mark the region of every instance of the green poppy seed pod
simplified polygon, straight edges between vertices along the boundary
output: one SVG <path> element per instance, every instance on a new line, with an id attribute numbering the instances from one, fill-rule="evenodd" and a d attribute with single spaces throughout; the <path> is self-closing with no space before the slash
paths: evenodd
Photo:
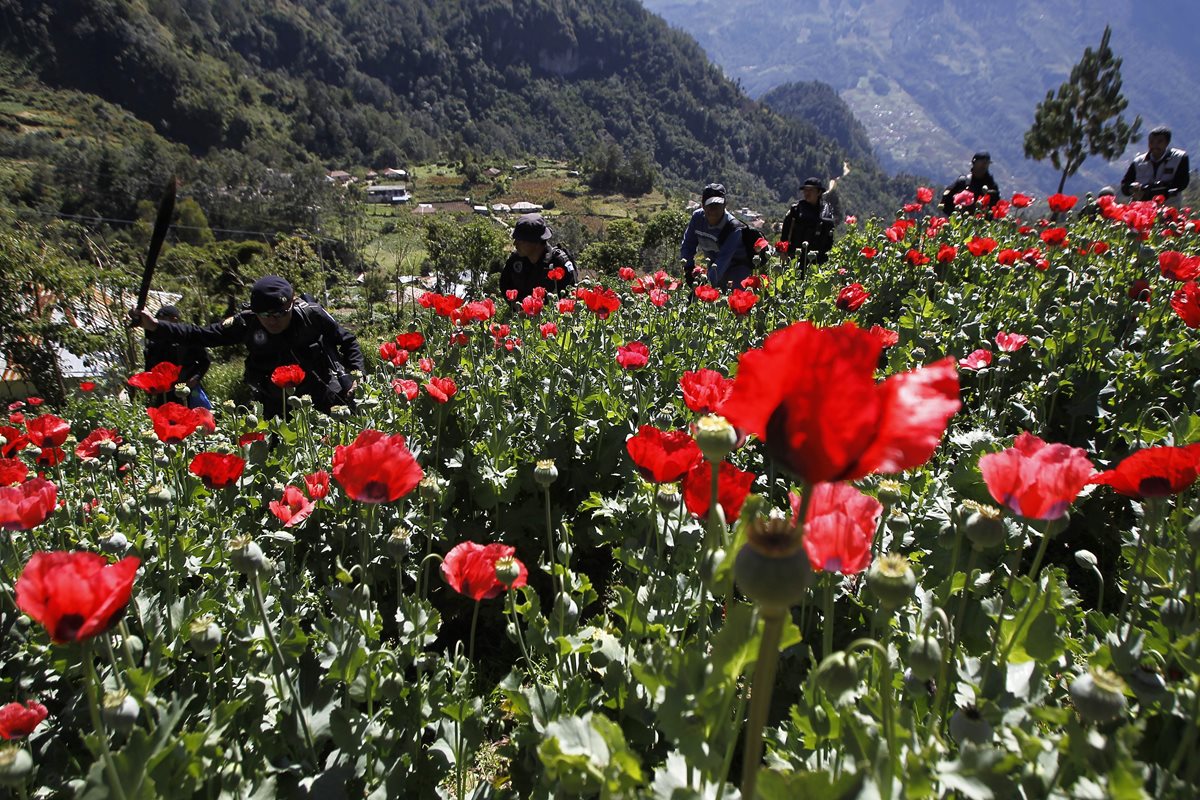
<path id="1" fill-rule="evenodd" d="M 962 745 L 969 742 L 978 745 L 990 744 L 992 737 L 992 725 L 984 719 L 976 707 L 971 707 L 957 709 L 950 719 L 949 727 L 950 735 L 958 745 Z"/>
<path id="2" fill-rule="evenodd" d="M 115 441 L 109 440 L 103 440 L 98 445 L 98 452 L 107 456 L 112 456 L 117 453 L 119 446 Z"/>
<path id="3" fill-rule="evenodd" d="M 259 424 L 259 419 L 257 415 L 252 414 L 248 414 L 245 419 L 245 423 L 247 427 L 247 432 L 250 432 L 257 428 Z"/>
<path id="4" fill-rule="evenodd" d="M 23 784 L 31 772 L 33 764 L 32 758 L 29 752 L 17 745 L 12 744 L 0 747 L 0 785 L 15 786 Z"/>
<path id="5" fill-rule="evenodd" d="M 922 681 L 929 681 L 939 671 L 942 661 L 942 652 L 940 644 L 936 638 L 928 636 L 921 636 L 910 643 L 907 649 L 907 662 L 914 676 Z"/>
<path id="6" fill-rule="evenodd" d="M 97 458 L 84 458 L 80 460 L 85 471 L 92 473 L 99 472 L 104 466 Z"/>
<path id="7" fill-rule="evenodd" d="M 124 690 L 112 692 L 106 692 L 103 699 L 101 710 L 101 715 L 105 724 L 111 729 L 120 733 L 126 733 L 131 730 L 139 715 L 140 709 L 137 701 Z"/>
<path id="8" fill-rule="evenodd" d="M 993 506 L 967 501 L 962 506 L 971 512 L 962 521 L 962 531 L 975 550 L 982 551 L 995 547 L 1003 543 L 1006 537 L 1006 530 L 1001 510 Z"/>
<path id="9" fill-rule="evenodd" d="M 536 462 L 534 473 L 535 482 L 544 489 L 547 488 L 557 480 L 559 474 L 554 459 L 541 459 Z"/>
<path id="10" fill-rule="evenodd" d="M 520 577 L 520 568 L 515 559 L 509 555 L 498 559 L 495 563 L 495 575 L 497 580 L 507 588 L 511 586 Z"/>
<path id="11" fill-rule="evenodd" d="M 1124 694 L 1126 683 L 1116 674 L 1100 668 L 1092 667 L 1089 671 L 1075 678 L 1069 688 L 1069 693 L 1079 715 L 1085 722 L 1102 723 L 1114 720 L 1121 716 L 1126 707 L 1126 699 Z"/>
<path id="12" fill-rule="evenodd" d="M 887 520 L 888 527 L 900 538 L 911 530 L 911 520 L 909 516 L 897 509 L 893 508 L 888 515 Z"/>
<path id="13" fill-rule="evenodd" d="M 1188 616 L 1188 607 L 1183 599 L 1176 597 L 1171 597 L 1163 600 L 1159 606 L 1159 612 L 1160 620 L 1167 629 L 1175 633 L 1180 633 L 1186 624 Z"/>
<path id="14" fill-rule="evenodd" d="M 117 450 L 117 459 L 119 463 L 126 464 L 131 464 L 136 462 L 138 458 L 138 452 L 136 446 L 130 443 L 126 443 L 119 446 Z"/>
<path id="15" fill-rule="evenodd" d="M 838 698 L 855 688 L 859 682 L 859 677 L 857 659 L 852 655 L 848 655 L 841 650 L 830 654 L 823 659 L 814 672 L 814 679 L 817 685 L 832 698 Z"/>
<path id="16" fill-rule="evenodd" d="M 174 391 L 180 398 L 185 399 L 191 395 L 191 389 L 186 383 L 179 383 L 174 386 Z"/>
<path id="17" fill-rule="evenodd" d="M 161 507 L 165 507 L 171 505 L 174 500 L 174 495 L 170 488 L 164 485 L 152 485 L 147 490 L 147 499 L 153 505 Z"/>
<path id="18" fill-rule="evenodd" d="M 248 536 L 240 536 L 230 540 L 229 551 L 230 563 L 237 572 L 253 577 L 266 568 L 268 562 L 261 548 Z"/>
<path id="19" fill-rule="evenodd" d="M 677 509 L 681 500 L 681 495 L 677 487 L 673 484 L 664 484 L 659 487 L 656 493 L 655 500 L 657 508 L 664 513 L 669 513 Z"/>
<path id="20" fill-rule="evenodd" d="M 171 460 L 169 455 L 164 452 L 157 452 L 153 457 L 153 463 L 160 468 L 165 468 L 170 466 Z"/>
<path id="21" fill-rule="evenodd" d="M 892 611 L 905 605 L 914 593 L 917 582 L 915 574 L 907 557 L 900 554 L 888 554 L 873 562 L 866 576 L 867 585 L 879 600 L 880 606 L 884 611 Z"/>
<path id="22" fill-rule="evenodd" d="M 349 419 L 351 415 L 351 411 L 349 407 L 340 405 L 331 408 L 331 416 L 336 419 L 343 420 Z"/>
<path id="23" fill-rule="evenodd" d="M 787 519 L 757 516 L 747 526 L 747 542 L 739 551 L 733 564 L 733 577 L 738 588 L 745 596 L 753 601 L 766 613 L 781 614 L 802 600 L 808 591 L 811 578 L 811 565 L 802 545 L 802 535 Z"/>
<path id="24" fill-rule="evenodd" d="M 122 555 L 127 551 L 129 544 L 127 537 L 121 531 L 111 531 L 101 536 L 99 540 L 100 549 L 106 554 L 118 556 Z"/>
<path id="25" fill-rule="evenodd" d="M 427 502 L 436 502 L 440 500 L 442 495 L 442 486 L 439 478 L 435 475 L 429 474 L 422 478 L 418 485 L 420 497 Z"/>
<path id="26" fill-rule="evenodd" d="M 407 530 L 401 530 L 399 529 L 392 532 L 386 543 L 386 549 L 390 557 L 397 562 L 403 561 L 409 552 L 411 547 L 411 532 Z"/>
<path id="27" fill-rule="evenodd" d="M 201 656 L 207 656 L 213 653 L 220 645 L 222 641 L 222 632 L 211 616 L 201 616 L 192 621 L 189 626 L 189 644 L 196 653 Z"/>
<path id="28" fill-rule="evenodd" d="M 1142 705 L 1156 702 L 1165 697 L 1168 690 L 1162 674 L 1156 665 L 1139 664 L 1128 676 L 1129 685 Z"/>
<path id="29" fill-rule="evenodd" d="M 122 521 L 127 522 L 134 520 L 138 514 L 138 506 L 132 498 L 127 498 L 118 505 L 116 511 L 118 519 Z"/>
<path id="30" fill-rule="evenodd" d="M 922 347 L 914 347 L 912 351 L 912 356 L 915 361 L 919 362 L 923 362 L 926 358 L 926 350 Z"/>
<path id="31" fill-rule="evenodd" d="M 698 420 L 695 426 L 694 439 L 707 460 L 713 463 L 720 463 L 733 449 L 737 442 L 737 433 L 733 426 L 724 418 L 716 415 L 706 415 Z"/>
<path id="32" fill-rule="evenodd" d="M 900 502 L 903 498 L 903 484 L 898 481 L 888 479 L 884 479 L 879 482 L 877 489 L 877 495 L 879 500 L 890 505 Z"/>

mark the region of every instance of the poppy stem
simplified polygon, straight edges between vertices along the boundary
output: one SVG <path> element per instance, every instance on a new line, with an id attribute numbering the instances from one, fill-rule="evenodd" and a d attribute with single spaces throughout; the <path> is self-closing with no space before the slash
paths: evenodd
<path id="1" fill-rule="evenodd" d="M 1147 498 L 1144 532 L 1138 539 L 1129 586 L 1123 598 L 1118 616 L 1124 623 L 1127 630 L 1132 624 L 1132 619 L 1142 592 L 1142 574 L 1149 550 L 1157 538 L 1159 527 L 1163 520 L 1161 498 Z"/>
<path id="2" fill-rule="evenodd" d="M 744 744 L 741 797 L 751 800 L 755 797 L 757 774 L 761 765 L 763 748 L 762 731 L 767 719 L 778 665 L 779 649 L 787 609 L 761 610 L 764 623 L 757 661 L 750 689 L 750 707 Z"/>
<path id="3" fill-rule="evenodd" d="M 827 575 L 824 590 L 824 600 L 822 626 L 822 656 L 827 658 L 833 651 L 835 580 L 832 573 Z"/>
<path id="4" fill-rule="evenodd" d="M 102 758 L 113 795 L 119 800 L 126 800 L 125 792 L 110 747 L 107 733 L 101 720 L 98 696 L 101 686 L 93 661 L 93 653 L 90 640 L 81 643 L 81 652 L 85 675 L 85 687 L 92 724 L 100 741 Z"/>
<path id="5" fill-rule="evenodd" d="M 474 649 L 477 625 L 481 603 L 479 600 L 476 600 L 473 612 L 469 636 L 468 659 L 468 669 L 473 670 L 474 664 Z"/>
<path id="6" fill-rule="evenodd" d="M 541 685 L 539 681 L 521 629 L 521 624 L 516 605 L 515 590 L 510 586 L 508 590 L 509 609 L 516 639 L 524 659 L 542 711 L 543 723 L 549 722 L 548 713 Z"/>
<path id="7" fill-rule="evenodd" d="M 312 735 L 300 704 L 299 694 L 292 682 L 271 622 L 266 610 L 259 577 L 256 573 L 248 577 L 253 589 L 253 597 L 267 636 L 269 648 L 275 664 L 278 676 L 290 693 L 290 704 L 304 736 L 306 745 L 315 764 L 317 760 L 316 748 Z"/>

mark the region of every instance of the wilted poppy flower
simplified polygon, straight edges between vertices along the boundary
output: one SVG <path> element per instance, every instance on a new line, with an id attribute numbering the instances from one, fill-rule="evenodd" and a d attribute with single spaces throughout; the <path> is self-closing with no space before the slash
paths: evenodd
<path id="1" fill-rule="evenodd" d="M 16 601 L 20 610 L 44 626 L 56 644 L 84 640 L 106 632 L 119 620 L 129 602 L 133 584 L 141 559 L 129 557 L 110 565 L 105 557 L 92 552 L 34 552 L 16 583 Z"/>
<path id="2" fill-rule="evenodd" d="M 410 401 L 416 400 L 419 395 L 420 387 L 416 381 L 408 379 L 394 379 L 392 382 L 392 387 L 396 394 L 403 396 Z"/>
<path id="3" fill-rule="evenodd" d="M 932 201 L 933 197 L 933 192 L 930 188 L 922 186 L 916 190 L 916 201 L 923 205 Z"/>
<path id="4" fill-rule="evenodd" d="M 136 374 L 127 379 L 127 384 L 150 394 L 161 394 L 171 391 L 180 378 L 181 366 L 167 362 L 161 362 L 147 371 Z"/>
<path id="5" fill-rule="evenodd" d="M 390 436 L 376 430 L 368 429 L 361 432 L 352 444 L 336 447 L 333 459 L 333 476 L 352 499 L 371 503 L 392 502 L 409 493 L 417 486 L 424 474 L 407 447 L 405 438 L 398 434 Z"/>
<path id="6" fill-rule="evenodd" d="M 123 439 L 116 430 L 101 428 L 96 428 L 75 446 L 75 453 L 78 458 L 98 458 L 100 454 L 100 447 L 102 443 L 109 442 L 118 445 L 122 443 Z"/>
<path id="7" fill-rule="evenodd" d="M 694 293 L 697 298 L 703 302 L 714 302 L 720 299 L 722 293 L 717 289 L 709 285 L 700 285 L 695 288 Z"/>
<path id="8" fill-rule="evenodd" d="M 455 591 L 476 601 L 494 598 L 510 588 L 519 588 L 526 585 L 528 573 L 524 564 L 515 557 L 515 547 L 497 543 L 482 545 L 469 541 L 460 543 L 450 550 L 441 564 L 441 571 L 446 581 Z M 496 563 L 504 558 L 512 559 L 518 568 L 518 576 L 509 587 L 496 577 Z"/>
<path id="9" fill-rule="evenodd" d="M 1063 213 L 1073 208 L 1076 204 L 1078 200 L 1077 196 L 1056 193 L 1051 195 L 1047 198 L 1047 202 L 1051 211 L 1055 213 Z"/>
<path id="10" fill-rule="evenodd" d="M 226 488 L 235 484 L 242 475 L 246 461 L 237 455 L 212 452 L 203 452 L 196 455 L 189 464 L 189 472 L 201 479 L 206 487 L 211 490 Z"/>
<path id="11" fill-rule="evenodd" d="M 287 527 L 292 527 L 307 519 L 315 508 L 314 504 L 307 498 L 301 490 L 289 484 L 284 490 L 281 500 L 270 502 L 268 507 L 271 513 Z"/>
<path id="12" fill-rule="evenodd" d="M 836 307 L 844 311 L 848 311 L 852 312 L 858 310 L 871 296 L 861 283 L 854 283 L 842 288 L 839 292 L 835 302 Z"/>
<path id="13" fill-rule="evenodd" d="M 1130 299 L 1139 302 L 1149 302 L 1152 295 L 1149 282 L 1144 279 L 1136 279 L 1130 285 L 1126 293 Z"/>
<path id="14" fill-rule="evenodd" d="M 270 379 L 275 386 L 284 389 L 289 389 L 294 388 L 302 384 L 305 379 L 305 371 L 297 364 L 290 364 L 277 367 L 272 373 Z"/>
<path id="15" fill-rule="evenodd" d="M 1200 471 L 1200 443 L 1180 447 L 1160 446 L 1146 448 L 1135 452 L 1118 463 L 1114 469 L 1101 472 L 1091 478 L 1090 483 L 1108 485 L 1120 494 L 1139 499 L 1169 496 L 1184 491 L 1195 482 Z"/>
<path id="16" fill-rule="evenodd" d="M 623 369 L 630 370 L 643 368 L 648 364 L 649 356 L 649 348 L 642 342 L 634 341 L 618 347 L 616 358 L 617 362 Z"/>
<path id="17" fill-rule="evenodd" d="M 94 391 L 97 385 L 95 382 L 86 380 L 80 382 L 79 389 L 83 392 L 90 392 Z"/>
<path id="18" fill-rule="evenodd" d="M 448 377 L 436 377 L 431 377 L 430 381 L 426 383 L 424 387 L 427 393 L 436 401 L 440 403 L 446 403 L 457 393 L 458 388 L 454 380 Z"/>
<path id="19" fill-rule="evenodd" d="M 626 441 L 626 449 L 639 471 L 646 480 L 655 483 L 668 483 L 680 480 L 696 462 L 703 459 L 703 454 L 693 438 L 685 431 L 664 431 L 649 425 L 642 425 L 637 432 Z"/>
<path id="20" fill-rule="evenodd" d="M 989 254 L 997 248 L 997 242 L 993 238 L 974 236 L 967 244 L 968 249 L 972 256 L 979 257 Z"/>
<path id="21" fill-rule="evenodd" d="M 1200 288 L 1196 281 L 1189 281 L 1172 294 L 1171 307 L 1184 322 L 1188 328 L 1195 328 L 1200 327 Z"/>
<path id="22" fill-rule="evenodd" d="M 1056 227 L 1054 228 L 1048 228 L 1040 234 L 1041 241 L 1049 246 L 1059 246 L 1067 244 L 1067 232 L 1066 228 Z"/>
<path id="23" fill-rule="evenodd" d="M 13 702 L 0 707 L 0 737 L 6 740 L 21 739 L 31 734 L 41 722 L 47 718 L 48 712 L 45 706 L 36 701 L 31 700 L 24 704 Z"/>
<path id="24" fill-rule="evenodd" d="M 855 574 L 865 569 L 870 563 L 870 548 L 883 508 L 878 500 L 862 493 L 848 483 L 819 483 L 811 488 L 812 495 L 803 530 L 803 544 L 813 570 L 846 574 Z M 792 511 L 792 523 L 796 526 L 802 503 L 801 497 L 793 493 L 788 493 Z"/>
<path id="25" fill-rule="evenodd" d="M 28 467 L 23 462 L 18 459 L 6 458 L 0 458 L 0 487 L 7 487 L 22 483 L 26 478 L 28 474 Z"/>
<path id="26" fill-rule="evenodd" d="M 54 484 L 42 477 L 36 477 L 15 486 L 0 487 L 0 530 L 15 531 L 29 530 L 43 523 L 57 506 L 57 489 Z"/>
<path id="27" fill-rule="evenodd" d="M 203 421 L 198 415 L 194 413 L 195 409 L 189 409 L 179 403 L 169 402 L 160 406 L 147 408 L 147 413 L 151 420 L 156 434 L 161 441 L 168 444 L 175 444 L 180 442 L 196 431 Z"/>
<path id="28" fill-rule="evenodd" d="M 556 323 L 552 322 L 541 323 L 539 327 L 539 332 L 542 339 L 548 339 L 558 334 L 558 327 Z"/>
<path id="29" fill-rule="evenodd" d="M 70 423 L 63 419 L 51 414 L 44 414 L 26 421 L 26 431 L 30 442 L 39 448 L 59 447 L 64 443 L 70 430 Z"/>
<path id="30" fill-rule="evenodd" d="M 878 337 L 849 323 L 833 328 L 819 328 L 805 321 L 768 335 L 763 347 L 742 354 L 732 393 L 721 411 L 732 424 L 765 440 L 769 454 L 796 477 L 810 483 L 857 479 L 870 474 L 898 472 L 925 463 L 937 447 L 950 417 L 959 409 L 958 380 L 952 357 L 926 367 L 890 377 L 878 384 L 873 376 L 882 347 Z"/>
<path id="31" fill-rule="evenodd" d="M 968 369 L 974 371 L 988 367 L 991 363 L 993 355 L 990 350 L 982 349 L 977 349 L 964 358 L 959 359 L 958 364 L 960 368 Z"/>
<path id="32" fill-rule="evenodd" d="M 878 251 L 875 247 L 865 246 L 860 250 L 860 255 L 867 259 L 874 259 L 878 253 Z"/>
<path id="33" fill-rule="evenodd" d="M 679 380 L 685 403 L 690 410 L 700 415 L 720 413 L 720 409 L 732 390 L 733 380 L 714 370 L 708 369 L 701 369 L 696 371 L 685 371 Z"/>
<path id="34" fill-rule="evenodd" d="M 732 522 L 738 518 L 742 506 L 756 477 L 754 473 L 742 470 L 727 461 L 721 461 L 718 470 L 718 500 L 724 512 L 727 521 Z M 684 502 L 689 513 L 698 518 L 706 518 L 710 509 L 712 469 L 713 465 L 704 459 L 693 465 L 684 476 L 682 484 Z"/>
<path id="35" fill-rule="evenodd" d="M 1013 446 L 1003 451 L 982 456 L 979 462 L 979 468 L 992 498 L 1018 515 L 1029 519 L 1050 520 L 1062 517 L 1094 473 L 1093 466 L 1082 449 L 1062 444 L 1049 444 L 1027 431 L 1015 438 Z"/>
<path id="36" fill-rule="evenodd" d="M 304 478 L 307 490 L 310 497 L 315 500 L 323 499 L 328 494 L 330 483 L 330 474 L 324 470 L 320 470 L 304 476 Z"/>
<path id="37" fill-rule="evenodd" d="M 1028 336 L 1015 333 L 1008 333 L 1000 330 L 995 337 L 996 344 L 1000 351 L 1005 352 L 1014 352 L 1022 348 L 1028 341 Z"/>
<path id="38" fill-rule="evenodd" d="M 736 314 L 743 315 L 749 312 L 758 301 L 757 295 L 752 292 L 739 289 L 735 289 L 730 295 L 728 299 L 729 306 Z"/>
<path id="39" fill-rule="evenodd" d="M 1200 256 L 1188 256 L 1176 251 L 1163 251 L 1158 257 L 1161 275 L 1171 280 L 1184 281 L 1190 281 L 1200 276 Z"/>
<path id="40" fill-rule="evenodd" d="M 951 263 L 957 255 L 957 248 L 951 245 L 943 244 L 939 248 L 936 257 L 937 263 Z"/>

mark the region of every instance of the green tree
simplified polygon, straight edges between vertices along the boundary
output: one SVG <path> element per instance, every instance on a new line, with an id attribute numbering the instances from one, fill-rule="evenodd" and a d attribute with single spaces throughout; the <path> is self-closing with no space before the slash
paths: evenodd
<path id="1" fill-rule="evenodd" d="M 468 274 L 473 292 L 478 292 L 481 281 L 488 273 L 500 271 L 504 263 L 509 241 L 505 234 L 489 221 L 475 218 L 464 225 L 449 219 L 431 220 L 426 230 L 426 241 L 429 258 L 441 284 L 457 283 L 464 272 Z"/>
<path id="2" fill-rule="evenodd" d="M 1051 90 L 1037 107 L 1033 124 L 1024 137 L 1025 157 L 1040 161 L 1048 157 L 1061 176 L 1058 191 L 1062 191 L 1067 178 L 1076 173 L 1088 155 L 1100 155 L 1109 160 L 1115 159 L 1136 138 L 1141 124 L 1140 115 L 1130 124 L 1121 115 L 1128 104 L 1122 93 L 1121 59 L 1115 57 L 1109 45 L 1111 29 L 1106 27 L 1098 50 L 1086 48 L 1082 59 L 1073 67 L 1069 79 L 1055 92 Z"/>
<path id="3" fill-rule="evenodd" d="M 614 275 L 622 266 L 636 267 L 641 264 L 642 244 L 644 237 L 644 226 L 633 220 L 615 220 L 608 225 L 603 240 L 588 245 L 580 256 L 581 266 L 603 274 Z"/>

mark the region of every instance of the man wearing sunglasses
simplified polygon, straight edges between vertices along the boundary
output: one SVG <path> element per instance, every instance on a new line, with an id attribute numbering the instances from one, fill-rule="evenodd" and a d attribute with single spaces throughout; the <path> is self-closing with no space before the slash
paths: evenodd
<path id="1" fill-rule="evenodd" d="M 144 311 L 135 314 L 135 322 L 161 339 L 207 347 L 242 344 L 247 346 L 244 380 L 262 403 L 267 417 L 284 414 L 283 391 L 271 382 L 271 374 L 279 367 L 296 363 L 305 371 L 304 381 L 295 389 L 295 393 L 310 396 L 316 408 L 327 413 L 336 405 L 352 405 L 357 376 L 364 371 L 364 359 L 356 338 L 318 304 L 296 296 L 290 283 L 279 276 L 266 276 L 256 281 L 251 290 L 249 308 L 221 322 L 204 327 L 160 320 Z"/>

